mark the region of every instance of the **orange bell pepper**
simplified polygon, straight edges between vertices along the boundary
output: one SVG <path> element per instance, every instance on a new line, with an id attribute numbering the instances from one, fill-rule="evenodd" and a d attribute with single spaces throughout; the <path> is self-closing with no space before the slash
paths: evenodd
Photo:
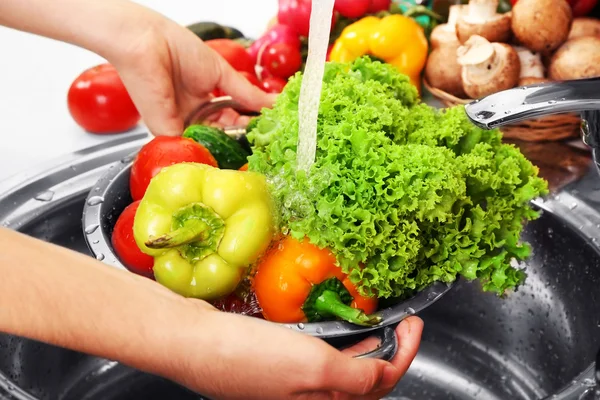
<path id="1" fill-rule="evenodd" d="M 367 16 L 348 26 L 343 30 L 340 36 L 335 42 L 329 56 L 330 61 L 345 63 L 353 61 L 357 58 L 367 55 L 393 66 L 402 73 L 408 76 L 417 89 L 421 90 L 421 73 L 425 67 L 428 55 L 428 42 L 423 29 L 415 20 L 409 17 L 397 14 L 393 14 L 382 18 Z"/>
<path id="2" fill-rule="evenodd" d="M 355 286 L 336 264 L 336 258 L 329 250 L 318 248 L 306 239 L 299 241 L 287 236 L 273 246 L 258 262 L 256 273 L 253 278 L 253 288 L 265 319 L 273 322 L 286 323 L 316 322 L 336 317 L 361 326 L 373 326 L 380 322 L 380 317 L 372 314 L 377 310 L 378 298 L 361 296 Z"/>

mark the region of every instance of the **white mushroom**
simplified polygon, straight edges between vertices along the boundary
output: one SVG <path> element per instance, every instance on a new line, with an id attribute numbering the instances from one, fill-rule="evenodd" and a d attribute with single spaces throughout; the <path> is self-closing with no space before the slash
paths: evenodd
<path id="1" fill-rule="evenodd" d="M 530 85 L 530 84 L 546 82 L 545 73 L 545 69 L 540 55 L 522 46 L 513 46 L 519 57 L 520 63 L 520 76 L 518 84 L 520 86 Z"/>
<path id="2" fill-rule="evenodd" d="M 462 66 L 458 64 L 457 55 L 457 50 L 460 45 L 457 41 L 435 48 L 429 55 L 425 69 L 425 78 L 429 84 L 436 88 L 444 91 L 460 98 L 466 97 L 463 87 L 461 74 L 462 72 Z"/>
<path id="3" fill-rule="evenodd" d="M 491 42 L 508 42 L 511 36 L 511 13 L 499 14 L 497 12 L 499 0 L 470 0 L 468 5 L 467 12 L 459 18 L 456 25 L 456 29 L 458 38 L 461 43 L 465 43 L 469 38 L 475 35 L 481 36 Z"/>
<path id="4" fill-rule="evenodd" d="M 572 22 L 572 13 L 571 8 L 566 0 L 519 0 L 514 6 L 512 10 L 512 30 L 517 41 L 522 45 L 533 51 L 544 53 L 548 53 L 553 51 L 566 41 L 570 31 Z"/>
<path id="5" fill-rule="evenodd" d="M 569 34 L 568 39 L 572 39 L 577 37 L 590 36 L 600 36 L 600 20 L 595 18 L 585 17 L 580 17 L 573 20 L 571 29 Z"/>
<path id="6" fill-rule="evenodd" d="M 447 44 L 458 42 L 456 30 L 456 24 L 461 15 L 462 15 L 466 12 L 468 5 L 453 5 L 449 7 L 449 13 L 447 22 L 437 26 L 431 31 L 430 40 L 431 48 L 434 49 Z"/>
<path id="7" fill-rule="evenodd" d="M 595 77 L 600 76 L 600 38 L 593 36 L 585 36 L 577 38 L 571 39 L 559 48 L 553 56 L 549 68 L 549 77 L 554 80 L 570 80 Z"/>
<path id="8" fill-rule="evenodd" d="M 510 45 L 502 43 L 492 43 L 480 36 L 472 36 L 466 43 L 457 49 L 458 62 L 462 67 L 462 74 L 463 88 L 467 95 L 474 99 L 481 98 L 496 92 L 509 89 L 515 87 L 518 83 L 520 75 L 520 60 L 518 54 Z"/>

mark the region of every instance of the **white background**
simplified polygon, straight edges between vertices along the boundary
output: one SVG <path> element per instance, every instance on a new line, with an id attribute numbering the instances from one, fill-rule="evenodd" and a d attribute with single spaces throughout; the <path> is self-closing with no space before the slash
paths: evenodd
<path id="1" fill-rule="evenodd" d="M 58 158 L 62 155 L 106 141 L 115 139 L 115 135 L 103 136 L 86 133 L 74 123 L 67 109 L 66 98 L 68 89 L 74 79 L 84 70 L 105 61 L 95 54 L 68 44 L 6 28 L 0 26 L 0 181 L 16 173 L 42 162 Z M 248 37 L 257 37 L 264 31 L 268 21 L 277 13 L 277 0 L 136 0 L 141 4 L 154 9 L 181 24 L 186 25 L 201 21 L 213 21 L 236 27 Z M 145 131 L 144 125 L 140 125 L 130 133 L 124 135 Z"/>

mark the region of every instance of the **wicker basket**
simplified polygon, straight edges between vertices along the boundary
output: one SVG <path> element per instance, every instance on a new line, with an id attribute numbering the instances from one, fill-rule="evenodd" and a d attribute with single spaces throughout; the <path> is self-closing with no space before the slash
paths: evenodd
<path id="1" fill-rule="evenodd" d="M 514 139 L 533 142 L 550 141 L 555 141 L 578 137 L 580 134 L 580 125 L 581 121 L 579 115 L 575 114 L 561 114 L 559 115 L 553 115 L 509 125 L 500 128 L 506 138 Z M 458 105 L 464 105 L 474 101 L 471 99 L 465 99 L 459 98 L 439 89 L 433 87 L 423 78 L 423 85 L 434 97 L 438 99 L 447 107 Z"/>

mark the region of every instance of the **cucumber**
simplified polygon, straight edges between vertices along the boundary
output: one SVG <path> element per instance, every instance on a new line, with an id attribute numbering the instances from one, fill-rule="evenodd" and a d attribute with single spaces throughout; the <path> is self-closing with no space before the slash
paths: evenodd
<path id="1" fill-rule="evenodd" d="M 186 27 L 202 40 L 206 41 L 214 39 L 241 39 L 245 36 L 238 30 L 234 28 L 226 26 L 213 22 L 197 22 Z"/>
<path id="2" fill-rule="evenodd" d="M 220 129 L 203 125 L 191 125 L 183 132 L 183 137 L 189 138 L 199 143 L 208 149 L 216 160 L 220 168 L 225 169 L 240 169 L 246 162 L 251 153 L 245 149 L 234 139 L 228 136 L 225 132 Z"/>

